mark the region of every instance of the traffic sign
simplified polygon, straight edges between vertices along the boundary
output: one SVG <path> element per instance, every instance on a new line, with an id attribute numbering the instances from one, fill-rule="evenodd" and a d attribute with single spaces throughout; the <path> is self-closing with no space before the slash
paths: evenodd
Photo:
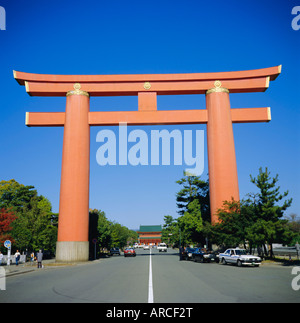
<path id="1" fill-rule="evenodd" d="M 11 241 L 9 240 L 7 240 L 4 242 L 4 246 L 9 249 L 11 248 Z"/>

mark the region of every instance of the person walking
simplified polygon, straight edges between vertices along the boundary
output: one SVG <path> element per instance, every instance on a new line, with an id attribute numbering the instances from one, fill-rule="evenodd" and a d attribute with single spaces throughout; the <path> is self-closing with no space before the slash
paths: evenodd
<path id="1" fill-rule="evenodd" d="M 34 261 L 34 252 L 32 252 L 30 256 L 31 263 L 31 267 Z"/>
<path id="2" fill-rule="evenodd" d="M 17 252 L 15 254 L 16 266 L 18 266 L 20 258 L 20 253 L 17 249 Z"/>
<path id="3" fill-rule="evenodd" d="M 39 250 L 39 252 L 37 254 L 37 268 L 42 268 L 42 264 L 43 254 L 41 250 Z"/>

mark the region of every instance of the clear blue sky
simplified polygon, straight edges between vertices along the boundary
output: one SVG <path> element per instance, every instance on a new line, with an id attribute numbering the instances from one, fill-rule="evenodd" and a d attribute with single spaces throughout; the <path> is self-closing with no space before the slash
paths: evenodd
<path id="1" fill-rule="evenodd" d="M 252 107 L 271 107 L 272 121 L 268 123 L 248 124 L 234 124 L 234 132 L 241 199 L 249 192 L 256 192 L 255 187 L 250 181 L 250 174 L 257 176 L 259 167 L 268 167 L 272 175 L 279 174 L 279 183 L 282 192 L 288 190 L 293 202 L 286 215 L 293 213 L 300 215 L 300 156 L 299 152 L 300 126 L 299 104 L 300 100 L 300 32 L 292 29 L 292 9 L 300 1 L 189 1 L 134 1 L 56 1 L 22 1 L 11 0 L 0 2 L 6 11 L 6 31 L 0 31 L 0 109 L 1 113 L 0 166 L 0 180 L 14 179 L 25 185 L 34 185 L 37 190 L 51 201 L 54 212 L 58 212 L 63 134 L 63 128 L 29 128 L 25 126 L 25 112 L 65 111 L 65 98 L 32 97 L 13 79 L 13 70 L 45 74 L 120 74 L 216 72 L 254 69 L 282 65 L 282 74 L 272 83 L 266 93 L 230 94 L 231 108 Z M 180 187 L 175 181 L 181 178 L 186 166 L 116 166 L 100 167 L 96 161 L 96 153 L 99 146 L 95 139 L 100 127 L 91 127 L 91 140 L 90 207 L 104 210 L 108 218 L 135 230 L 142 224 L 163 224 L 164 215 L 178 217 L 175 196 Z M 158 97 L 158 109 L 184 109 L 205 108 L 205 96 L 195 95 Z M 113 97 L 109 98 L 91 98 L 91 110 L 137 110 L 137 97 Z M 203 124 L 198 126 L 147 127 L 147 129 L 181 129 L 207 129 Z M 206 153 L 203 180 L 207 177 L 207 157 Z M 146 129 L 141 127 L 133 127 L 129 129 Z M 116 128 L 107 128 L 117 132 Z"/>

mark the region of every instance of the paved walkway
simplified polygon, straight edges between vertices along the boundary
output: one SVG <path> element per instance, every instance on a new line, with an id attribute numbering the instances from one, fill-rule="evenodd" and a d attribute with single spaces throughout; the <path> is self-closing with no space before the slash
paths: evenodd
<path id="1" fill-rule="evenodd" d="M 69 266 L 73 266 L 83 264 L 92 263 L 93 261 L 84 262 L 76 263 L 57 263 L 56 264 L 55 259 L 48 259 L 42 261 L 43 268 L 37 268 L 37 262 L 31 263 L 30 262 L 22 263 L 17 266 L 13 264 L 9 266 L 5 265 L 1 267 L 5 269 L 6 276 L 10 276 L 20 274 L 31 272 L 38 270 L 46 270 L 60 267 Z"/>

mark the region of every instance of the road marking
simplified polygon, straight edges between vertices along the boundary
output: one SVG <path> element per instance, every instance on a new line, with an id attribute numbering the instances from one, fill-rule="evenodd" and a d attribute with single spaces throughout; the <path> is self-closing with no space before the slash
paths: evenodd
<path id="1" fill-rule="evenodd" d="M 154 303 L 153 291 L 152 274 L 152 260 L 151 253 L 151 249 L 150 247 L 150 252 L 149 269 L 149 275 L 148 292 L 148 303 Z"/>

